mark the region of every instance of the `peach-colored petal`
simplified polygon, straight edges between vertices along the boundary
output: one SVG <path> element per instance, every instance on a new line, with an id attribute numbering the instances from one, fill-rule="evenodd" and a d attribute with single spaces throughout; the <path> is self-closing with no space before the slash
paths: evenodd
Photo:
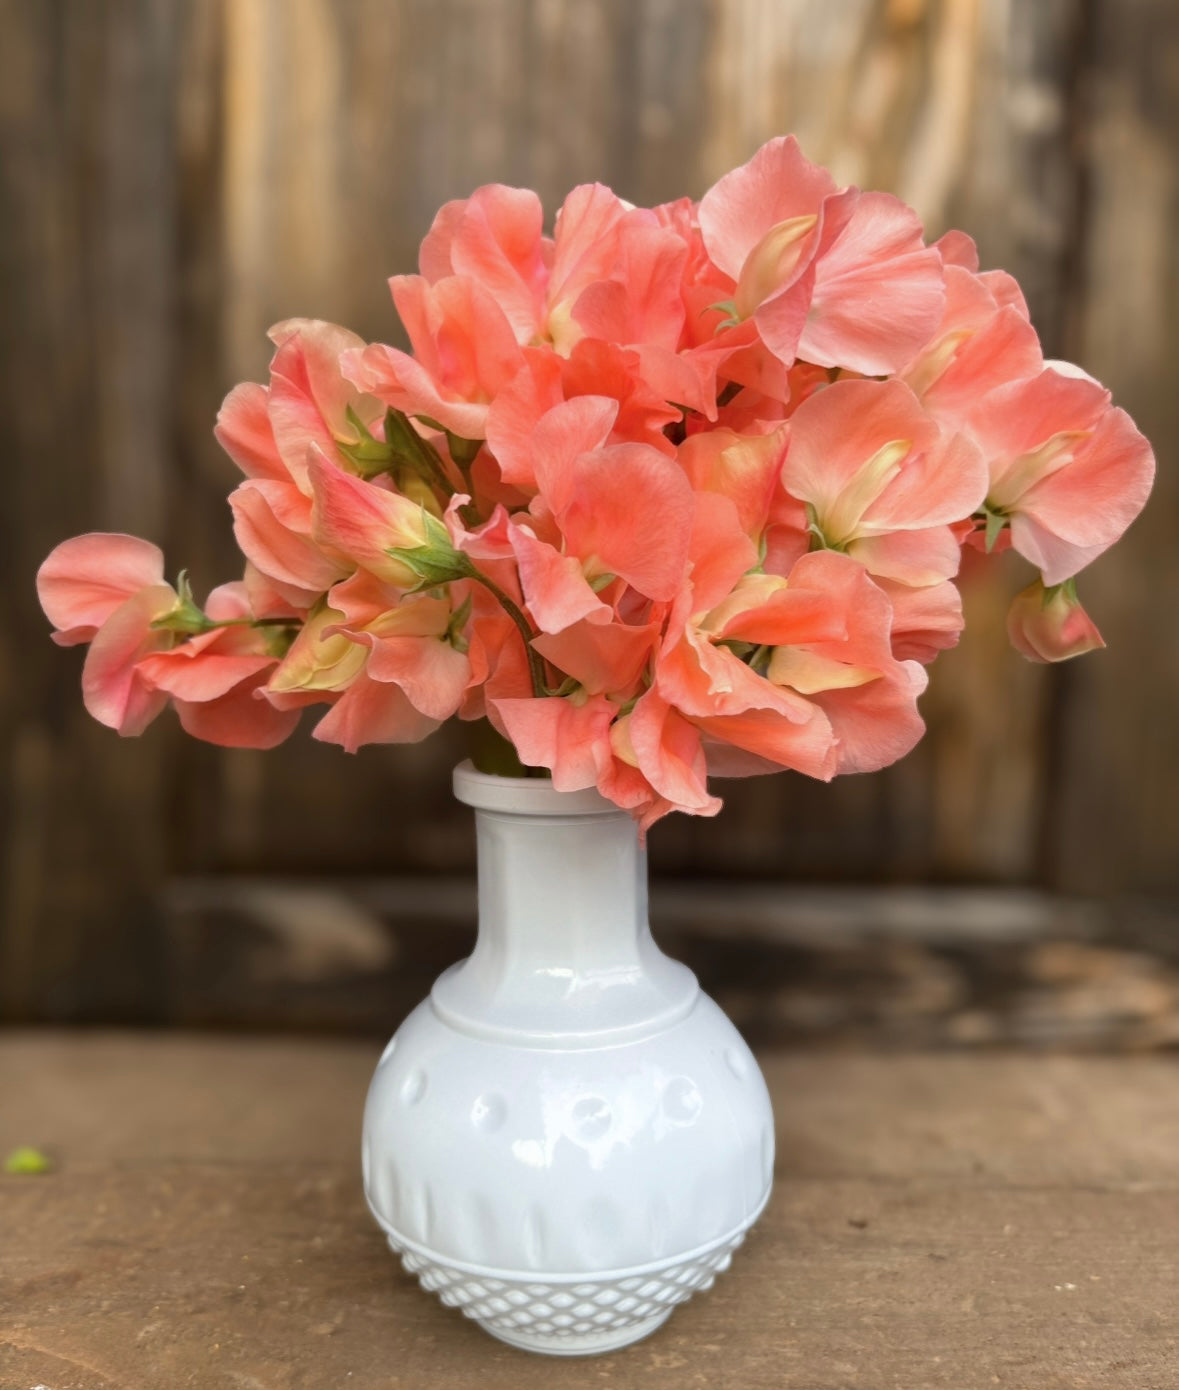
<path id="1" fill-rule="evenodd" d="M 408 588 L 416 586 L 417 578 L 405 564 L 389 555 L 389 550 L 422 548 L 428 541 L 424 509 L 406 497 L 342 471 L 320 457 L 310 463 L 309 478 L 313 496 L 312 531 L 315 542 L 335 554 L 345 556 L 388 584 Z"/>
<path id="2" fill-rule="evenodd" d="M 437 637 L 390 636 L 372 638 L 366 673 L 370 679 L 399 686 L 415 709 L 429 718 L 441 722 L 454 715 L 462 702 L 470 677 L 470 665 L 467 656 L 457 651 L 449 642 Z"/>
<path id="3" fill-rule="evenodd" d="M 1155 465 L 1153 451 L 1127 415 L 1109 404 L 1109 393 L 1086 376 L 1066 375 L 1049 368 L 1034 378 L 997 389 L 980 402 L 969 424 L 991 466 L 987 505 L 1010 519 L 1011 544 L 1041 569 L 1046 584 L 1054 587 L 1073 575 L 1115 542 L 1143 507 L 1152 485 Z"/>
<path id="4" fill-rule="evenodd" d="M 970 416 L 982 395 L 1014 380 L 1035 376 L 1043 365 L 1038 338 L 1027 317 L 1014 306 L 1000 303 L 982 277 L 950 264 L 945 270 L 946 302 L 941 322 L 928 342 L 905 367 L 901 378 L 916 392 L 925 408 L 954 429 Z"/>
<path id="5" fill-rule="evenodd" d="M 556 217 L 552 267 L 548 290 L 548 326 L 550 334 L 565 351 L 577 337 L 576 331 L 571 333 L 573 306 L 582 291 L 596 281 L 608 279 L 615 261 L 618 227 L 627 214 L 627 207 L 611 190 L 599 184 L 577 186 L 569 193 Z"/>
<path id="6" fill-rule="evenodd" d="M 1033 485 L 1021 498 L 1011 522 L 1012 544 L 1042 570 L 1046 585 L 1057 585 L 1073 575 L 1116 542 L 1144 507 L 1154 481 L 1155 465 L 1153 450 L 1124 411 L 1110 408 L 1075 453 L 1070 464 Z"/>
<path id="7" fill-rule="evenodd" d="M 960 566 L 961 548 L 950 526 L 936 526 L 922 529 L 898 531 L 856 539 L 847 546 L 847 553 L 863 565 L 874 576 L 892 579 L 913 586 L 936 585 L 955 576 Z"/>
<path id="8" fill-rule="evenodd" d="M 580 561 L 574 555 L 563 555 L 522 524 L 515 524 L 509 529 L 519 569 L 519 579 L 529 611 L 542 633 L 558 633 L 583 619 L 604 623 L 610 621 L 611 610 L 594 592 L 586 578 Z"/>
<path id="9" fill-rule="evenodd" d="M 756 566 L 758 561 L 757 548 L 746 532 L 736 506 L 729 497 L 717 492 L 701 492 L 694 495 L 694 510 L 689 554 L 694 605 L 701 610 L 710 608 L 737 585 L 742 575 Z"/>
<path id="10" fill-rule="evenodd" d="M 890 601 L 855 560 L 829 552 L 817 552 L 801 558 L 790 575 L 790 588 L 817 591 L 838 607 L 846 621 L 846 634 L 834 640 L 808 642 L 805 647 L 807 658 L 819 658 L 818 666 L 812 661 L 797 662 L 788 648 L 783 662 L 776 651 L 769 665 L 769 678 L 803 691 L 822 707 L 837 738 L 838 772 L 869 771 L 884 767 L 910 751 L 925 730 L 915 702 L 926 686 L 927 674 L 917 661 L 898 662 L 891 651 L 890 632 L 892 616 Z"/>
<path id="11" fill-rule="evenodd" d="M 220 698 L 192 704 L 177 698 L 174 703 L 181 725 L 189 735 L 218 746 L 264 750 L 278 746 L 293 733 L 300 719 L 301 711 L 297 709 L 280 710 L 267 701 L 257 698 L 257 693 L 266 678 L 257 675 L 238 684 Z"/>
<path id="12" fill-rule="evenodd" d="M 533 191 L 494 184 L 477 189 L 464 204 L 461 219 L 445 218 L 438 239 L 449 234 L 448 258 L 453 274 L 474 279 L 494 297 L 521 344 L 534 340 L 543 321 L 548 272 L 546 246 L 542 233 L 543 211 L 538 196 Z M 423 243 L 423 259 L 441 269 L 442 257 Z"/>
<path id="13" fill-rule="evenodd" d="M 707 790 L 707 769 L 698 730 L 678 713 L 653 687 L 639 699 L 626 723 L 626 741 L 636 765 L 657 792 L 677 808 L 700 814 L 714 814 L 721 804 Z"/>
<path id="14" fill-rule="evenodd" d="M 832 602 L 832 594 L 820 587 L 805 588 L 797 581 L 801 570 L 793 572 L 794 583 L 769 575 L 751 575 L 705 617 L 701 625 L 716 641 L 737 640 L 758 645 L 781 646 L 804 646 L 822 642 L 840 642 L 847 638 L 847 613 L 843 607 Z"/>
<path id="15" fill-rule="evenodd" d="M 814 262 L 815 281 L 807 321 L 798 344 L 798 355 L 815 364 L 877 375 L 899 372 L 931 335 L 941 318 L 945 296 L 942 260 L 937 249 L 924 247 L 921 223 L 914 212 L 890 194 L 852 190 L 828 200 L 824 207 L 824 236 Z"/>
<path id="16" fill-rule="evenodd" d="M 173 649 L 146 656 L 139 663 L 139 671 L 153 687 L 190 703 L 199 703 L 220 699 L 243 682 L 248 681 L 273 667 L 276 663 L 273 657 L 263 654 L 220 653 L 215 650 L 195 649 L 187 643 Z"/>
<path id="17" fill-rule="evenodd" d="M 443 204 L 436 214 L 429 230 L 419 247 L 419 269 L 423 278 L 432 284 L 456 273 L 451 254 L 454 238 L 463 222 L 469 199 L 455 199 Z"/>
<path id="18" fill-rule="evenodd" d="M 567 399 L 579 396 L 609 397 L 619 403 L 609 442 L 642 442 L 671 454 L 675 448 L 663 433 L 664 427 L 681 417 L 681 411 L 669 403 L 673 400 L 686 405 L 691 395 L 699 392 L 699 375 L 683 358 L 653 347 L 646 359 L 637 350 L 585 337 L 575 345 L 567 358 L 561 358 L 561 386 Z M 662 370 L 669 360 L 676 365 L 678 384 L 669 385 Z M 692 383 L 683 390 L 685 377 Z"/>
<path id="19" fill-rule="evenodd" d="M 609 276 L 589 284 L 578 296 L 570 312 L 582 331 L 590 337 L 621 345 L 636 344 L 660 346 L 673 352 L 678 347 L 685 317 L 681 286 L 688 251 L 678 235 L 667 229 L 630 220 L 621 226 Z"/>
<path id="20" fill-rule="evenodd" d="M 577 462 L 581 456 L 600 447 L 608 438 L 618 414 L 618 402 L 607 397 L 583 396 L 563 403 L 548 411 L 537 422 L 532 435 L 532 471 L 545 504 L 554 513 L 559 513 L 569 506 L 578 486 Z"/>
<path id="21" fill-rule="evenodd" d="M 419 742 L 438 727 L 438 723 L 417 711 L 399 685 L 373 681 L 361 671 L 314 729 L 311 737 L 319 741 L 340 744 L 347 752 L 354 753 L 363 745 Z"/>
<path id="22" fill-rule="evenodd" d="M 945 233 L 933 245 L 939 252 L 946 267 L 958 267 L 970 272 L 977 272 L 979 264 L 978 250 L 974 240 L 961 230 L 951 229 Z"/>
<path id="23" fill-rule="evenodd" d="M 357 443 L 360 436 L 348 417 L 349 409 L 371 430 L 384 416 L 384 405 L 374 397 L 359 391 L 342 374 L 343 357 L 364 350 L 365 344 L 357 335 L 337 325 L 317 320 L 293 319 L 276 325 L 270 333 L 278 348 L 272 360 L 268 412 L 276 448 L 291 478 L 305 491 L 308 448 L 314 444 L 330 458 L 340 459 L 335 442 Z"/>
<path id="24" fill-rule="evenodd" d="M 786 429 L 782 427 L 765 434 L 741 434 L 731 429 L 721 428 L 689 436 L 678 449 L 677 458 L 695 490 L 725 495 L 736 506 L 742 528 L 752 537 L 759 537 L 766 526 L 786 451 Z"/>
<path id="25" fill-rule="evenodd" d="M 699 222 L 705 246 L 714 264 L 737 282 L 750 256 L 773 228 L 819 212 L 826 197 L 836 191 L 836 183 L 828 171 L 805 159 L 794 136 L 771 139 L 759 149 L 747 163 L 723 176 L 702 198 L 699 210 Z"/>
<path id="26" fill-rule="evenodd" d="M 287 586 L 264 575 L 248 560 L 244 568 L 243 585 L 248 595 L 249 613 L 258 618 L 286 618 L 301 619 L 319 596 L 318 592 L 311 594 L 300 586 Z"/>
<path id="27" fill-rule="evenodd" d="M 977 446 L 964 435 L 946 435 L 928 418 L 911 390 L 899 381 L 842 380 L 806 400 L 791 417 L 790 443 L 781 478 L 789 493 L 811 505 L 828 544 L 845 545 L 856 538 L 941 525 L 972 515 L 986 493 L 986 464 Z"/>
<path id="28" fill-rule="evenodd" d="M 917 661 L 897 662 L 898 669 L 892 679 L 880 679 L 852 688 L 832 688 L 823 693 L 821 704 L 838 738 L 838 770 L 839 774 L 876 771 L 892 764 L 912 750 L 926 730 L 915 703 L 927 685 L 926 671 Z"/>
<path id="29" fill-rule="evenodd" d="M 485 426 L 487 443 L 498 463 L 501 475 L 506 482 L 534 491 L 537 485 L 534 469 L 533 432 L 539 420 L 549 411 L 563 402 L 561 359 L 548 349 L 530 349 L 525 352 L 523 366 L 488 407 Z"/>
<path id="30" fill-rule="evenodd" d="M 674 461 L 642 444 L 611 445 L 575 459 L 568 503 L 558 512 L 558 520 L 570 551 L 586 562 L 595 575 L 615 574 L 651 600 L 672 599 L 684 581 L 695 505 L 689 483 Z"/>
<path id="31" fill-rule="evenodd" d="M 239 547 L 257 571 L 284 587 L 286 595 L 309 604 L 347 571 L 338 559 L 326 554 L 311 536 L 312 508 L 310 499 L 292 483 L 265 479 L 250 479 L 238 486 L 230 496 L 234 531 Z"/>
<path id="32" fill-rule="evenodd" d="M 893 655 L 899 661 L 916 660 L 928 665 L 941 651 L 956 646 L 964 625 L 961 596 L 956 586 L 949 581 L 922 587 L 912 587 L 876 577 L 876 582 L 889 599 L 893 610 L 891 637 Z"/>
<path id="33" fill-rule="evenodd" d="M 126 737 L 141 734 L 167 703 L 167 694 L 153 688 L 137 669 L 138 662 L 152 652 L 166 649 L 173 642 L 173 634 L 152 628 L 153 622 L 176 608 L 176 595 L 169 585 L 157 584 L 138 589 L 109 615 L 92 640 L 83 666 L 82 687 L 85 707 L 95 719 Z"/>
<path id="34" fill-rule="evenodd" d="M 36 584 L 41 606 L 57 630 L 53 639 L 63 647 L 89 641 L 116 609 L 139 590 L 163 583 L 164 555 L 157 546 L 134 536 L 116 533 L 91 533 L 66 540 L 56 547 L 38 569 Z"/>
<path id="35" fill-rule="evenodd" d="M 494 703 L 503 727 L 526 766 L 550 769 L 556 791 L 573 791 L 595 786 L 603 760 L 609 760 L 609 727 L 616 710 L 604 697 L 577 700 L 556 697 L 536 699 L 498 699 Z"/>
<path id="36" fill-rule="evenodd" d="M 659 622 L 651 622 L 634 626 L 620 622 L 594 622 L 587 618 L 576 622 L 555 634 L 544 633 L 533 640 L 532 646 L 563 675 L 574 678 L 590 696 L 601 694 L 629 695 L 654 653 L 660 631 Z"/>
<path id="37" fill-rule="evenodd" d="M 225 451 L 247 477 L 288 481 L 289 473 L 279 453 L 269 413 L 269 391 L 255 382 L 236 385 L 226 396 L 218 415 L 214 435 Z"/>
<path id="38" fill-rule="evenodd" d="M 481 439 L 485 434 L 488 404 L 518 373 L 525 360 L 508 320 L 492 295 L 476 281 L 462 276 L 447 277 L 432 285 L 419 276 L 395 276 L 390 282 L 394 300 L 414 348 L 412 355 L 379 343 L 343 353 L 342 367 L 357 387 L 407 414 L 429 417 L 462 438 Z"/>

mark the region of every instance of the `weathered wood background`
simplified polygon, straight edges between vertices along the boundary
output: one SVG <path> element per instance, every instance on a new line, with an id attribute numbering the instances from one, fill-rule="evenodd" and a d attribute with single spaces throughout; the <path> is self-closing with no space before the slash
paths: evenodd
<path id="1" fill-rule="evenodd" d="M 5 440 L 0 716 L 4 778 L 0 1018 L 144 1017 L 168 1012 L 157 987 L 174 963 L 175 884 L 236 874 L 445 874 L 470 870 L 472 838 L 446 787 L 454 740 L 349 757 L 301 738 L 266 756 L 187 744 L 165 720 L 129 744 L 88 721 L 77 694 L 80 655 L 52 648 L 32 591 L 34 568 L 56 540 L 85 529 L 131 530 L 157 540 L 206 587 L 234 572 L 226 496 L 233 474 L 210 435 L 217 404 L 234 380 L 265 374 L 267 325 L 295 313 L 336 319 L 375 339 L 398 333 L 383 279 L 414 267 L 417 244 L 438 204 L 490 179 L 535 186 L 552 208 L 573 183 L 600 178 L 636 202 L 700 192 L 772 134 L 790 130 L 843 180 L 892 189 L 917 206 L 933 233 L 958 224 L 976 235 L 984 261 L 1020 276 L 1049 354 L 1075 358 L 1106 381 L 1156 444 L 1161 471 L 1154 501 L 1118 552 L 1099 561 L 1081 585 L 1111 650 L 1061 670 L 1031 668 L 1008 650 L 1002 622 L 1009 594 L 1026 581 L 1016 563 L 967 580 L 969 625 L 963 646 L 939 661 L 925 706 L 931 734 L 915 754 L 890 772 L 825 787 L 786 775 L 732 786 L 720 821 L 665 823 L 651 839 L 655 868 L 679 876 L 1023 886 L 1120 900 L 1179 896 L 1179 547 L 1179 381 L 1179 9 L 1169 0 L 179 0 L 0 0 L 0 398 Z"/>

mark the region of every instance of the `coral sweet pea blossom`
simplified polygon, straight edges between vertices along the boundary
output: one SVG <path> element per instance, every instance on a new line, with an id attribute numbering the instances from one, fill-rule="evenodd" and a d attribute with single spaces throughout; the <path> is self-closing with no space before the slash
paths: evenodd
<path id="1" fill-rule="evenodd" d="M 963 631 L 959 559 L 1034 567 L 1007 620 L 1013 646 L 1033 662 L 1061 661 L 1105 645 L 1077 597 L 1075 577 L 1120 537 L 1145 504 L 1155 469 L 1150 446 L 1100 384 L 1074 365 L 1046 360 L 1018 285 L 1001 270 L 980 270 L 973 241 L 959 231 L 929 241 L 914 211 L 890 194 L 842 186 L 789 136 L 773 140 L 695 200 L 635 208 L 598 183 L 572 189 L 549 227 L 536 193 L 493 183 L 441 208 L 422 243 L 417 271 L 388 282 L 410 349 L 365 341 L 333 323 L 293 318 L 274 327 L 269 382 L 236 385 L 223 403 L 214 433 L 242 475 L 228 499 L 244 571 L 198 604 L 186 574 L 167 580 L 163 552 L 148 540 L 100 532 L 62 542 L 39 569 L 37 591 L 60 646 L 86 645 L 82 696 L 92 716 L 123 735 L 140 734 L 169 704 L 189 734 L 227 747 L 274 747 L 313 709 L 315 738 L 353 751 L 367 744 L 419 741 L 450 718 L 486 723 L 482 742 L 563 790 L 594 787 L 646 827 L 671 811 L 713 816 L 721 807 L 713 779 L 788 769 L 819 780 L 887 767 L 918 742 L 927 668 Z"/>

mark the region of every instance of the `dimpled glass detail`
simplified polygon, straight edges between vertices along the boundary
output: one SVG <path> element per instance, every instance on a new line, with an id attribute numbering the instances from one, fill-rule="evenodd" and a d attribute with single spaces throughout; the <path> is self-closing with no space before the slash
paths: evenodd
<path id="1" fill-rule="evenodd" d="M 744 1230 L 709 1251 L 688 1259 L 675 1260 L 637 1276 L 571 1283 L 493 1277 L 458 1269 L 432 1256 L 410 1250 L 401 1251 L 393 1238 L 389 1243 L 409 1273 L 417 1275 L 423 1288 L 438 1294 L 444 1304 L 457 1308 L 491 1332 L 510 1337 L 551 1338 L 554 1342 L 603 1332 L 617 1332 L 647 1321 L 711 1286 L 717 1275 L 728 1268 L 733 1252 L 744 1238 Z"/>

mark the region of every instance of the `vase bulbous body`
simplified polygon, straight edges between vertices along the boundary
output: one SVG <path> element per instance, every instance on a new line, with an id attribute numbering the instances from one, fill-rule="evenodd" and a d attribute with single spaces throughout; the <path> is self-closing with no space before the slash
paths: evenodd
<path id="1" fill-rule="evenodd" d="M 617 1349 L 648 1334 L 694 1292 L 709 1287 L 764 1207 L 772 1181 L 774 1141 L 770 1100 L 757 1063 L 737 1031 L 688 970 L 657 949 L 647 922 L 645 855 L 633 820 L 593 791 L 560 793 L 547 780 L 490 777 L 463 764 L 455 772 L 455 795 L 476 810 L 479 871 L 479 931 L 472 956 L 447 970 L 389 1043 L 372 1081 L 364 1118 L 363 1161 L 366 1200 L 394 1250 L 421 1282 L 503 1341 L 542 1353 L 583 1354 Z"/>

